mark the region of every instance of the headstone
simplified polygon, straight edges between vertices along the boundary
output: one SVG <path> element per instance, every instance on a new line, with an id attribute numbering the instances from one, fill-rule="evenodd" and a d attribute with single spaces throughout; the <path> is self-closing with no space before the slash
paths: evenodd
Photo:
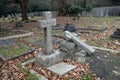
<path id="1" fill-rule="evenodd" d="M 11 17 L 9 13 L 7 17 L 9 21 L 10 19 L 11 21 Z"/>
<path id="2" fill-rule="evenodd" d="M 73 24 L 69 23 L 67 23 L 63 31 L 76 32 L 76 30 Z"/>
<path id="3" fill-rule="evenodd" d="M 116 30 L 112 35 L 111 37 L 113 38 L 117 38 L 120 39 L 120 29 L 119 28 L 117 29 Z"/>
<path id="4" fill-rule="evenodd" d="M 16 12 L 15 15 L 15 20 L 18 20 L 19 16 Z"/>
<path id="5" fill-rule="evenodd" d="M 5 20 L 5 18 L 6 17 L 2 16 L 2 19 Z"/>
<path id="6" fill-rule="evenodd" d="M 12 13 L 11 15 L 12 19 L 14 19 L 14 15 Z"/>
<path id="7" fill-rule="evenodd" d="M 75 68 L 77 67 L 73 65 L 71 65 L 63 62 L 49 67 L 47 69 L 59 75 L 60 76 L 62 76 L 68 72 L 74 69 Z"/>
<path id="8" fill-rule="evenodd" d="M 36 56 L 36 63 L 38 66 L 42 66 L 47 67 L 52 65 L 61 60 L 61 55 L 60 57 L 61 53 L 59 50 L 53 50 L 52 37 L 52 30 L 51 26 L 56 25 L 56 19 L 52 19 L 52 15 L 51 12 L 47 11 L 49 12 L 44 12 L 44 14 L 45 20 L 40 20 L 39 23 L 40 21 L 40 25 L 44 30 L 44 41 L 45 41 L 44 45 L 45 43 L 44 48 L 44 52 L 41 53 Z"/>

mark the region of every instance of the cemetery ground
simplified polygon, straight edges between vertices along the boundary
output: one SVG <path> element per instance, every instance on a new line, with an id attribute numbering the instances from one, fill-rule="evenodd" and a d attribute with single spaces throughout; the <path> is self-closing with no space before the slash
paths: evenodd
<path id="1" fill-rule="evenodd" d="M 117 28 L 119 28 L 120 22 L 119 17 L 82 17 L 79 19 L 73 20 L 73 17 L 56 17 L 57 21 L 57 23 L 61 25 L 60 29 L 56 29 L 56 27 L 53 27 L 53 37 L 54 43 L 53 41 L 54 47 L 55 49 L 59 48 L 60 44 L 60 42 L 64 39 L 64 35 L 63 30 L 65 25 L 70 22 L 70 23 L 74 24 L 77 29 L 77 34 L 80 35 L 80 38 L 92 46 L 96 46 L 98 47 L 110 49 L 115 50 L 120 50 L 120 44 L 118 44 L 120 41 L 120 39 L 115 39 L 111 38 L 111 36 L 116 29 Z M 36 20 L 40 19 L 35 17 L 34 21 L 29 21 L 28 23 L 23 23 L 23 25 L 19 27 L 15 27 L 16 25 L 14 21 L 3 21 L 1 18 L 0 21 L 1 28 L 7 31 L 10 30 L 11 31 L 17 30 L 21 30 L 31 32 L 35 33 L 34 34 L 27 36 L 13 39 L 14 43 L 23 44 L 29 46 L 30 48 L 34 48 L 35 51 L 30 53 L 5 62 L 3 62 L 1 58 L 0 63 L 0 80 L 38 80 L 38 78 L 33 75 L 27 70 L 22 68 L 21 63 L 25 62 L 26 61 L 34 59 L 37 54 L 42 51 L 43 45 L 43 28 L 42 30 L 39 26 L 39 24 Z M 28 63 L 30 64 L 24 65 L 29 69 L 33 69 L 36 71 L 41 75 L 45 77 L 49 80 L 94 80 L 99 80 L 99 76 L 101 78 L 107 75 L 105 79 L 102 80 L 106 80 L 115 80 L 119 80 L 118 76 L 117 79 L 112 76 L 109 76 L 110 73 L 105 73 L 110 71 L 111 71 L 111 66 L 116 65 L 117 65 L 118 69 L 116 70 L 112 70 L 115 74 L 119 76 L 120 74 L 119 70 L 120 60 L 120 52 L 118 53 L 107 51 L 100 50 L 96 50 L 96 53 L 100 53 L 94 55 L 100 56 L 98 57 L 90 55 L 92 56 L 92 60 L 94 60 L 97 62 L 93 62 L 91 65 L 91 57 L 89 62 L 89 57 L 87 62 L 79 62 L 67 60 L 61 60 L 64 62 L 70 64 L 76 65 L 77 67 L 73 70 L 61 77 L 50 71 L 44 68 L 38 67 L 33 63 Z M 18 49 L 18 51 L 16 51 L 12 49 L 13 52 L 17 52 L 16 53 L 12 55 L 18 54 L 20 49 L 24 49 L 24 45 L 22 48 Z M 4 48 L 0 49 L 0 53 L 2 54 L 5 52 L 1 50 Z M 101 58 L 102 56 L 102 60 L 97 61 L 99 57 Z M 22 51 L 20 51 L 20 53 L 24 53 L 23 51 L 26 51 L 26 49 Z M 15 33 L 11 35 L 16 35 L 19 34 L 15 32 Z M 108 71 L 106 69 L 108 65 L 109 67 Z M 7 36 L 11 36 L 9 35 L 5 35 L 4 37 Z M 106 71 L 104 74 L 103 70 Z M 5 55 L 8 57 L 9 57 L 9 55 Z M 118 57 L 116 57 L 112 56 L 114 55 Z M 105 65 L 102 65 L 102 61 L 103 63 Z M 101 68 L 102 70 L 101 70 L 97 68 Z M 104 63 L 103 60 L 106 60 Z M 5 33 L 8 34 L 7 32 Z M 1 38 L 4 36 L 0 37 Z M 98 64 L 99 66 L 96 65 Z M 94 65 L 96 66 L 91 66 Z"/>

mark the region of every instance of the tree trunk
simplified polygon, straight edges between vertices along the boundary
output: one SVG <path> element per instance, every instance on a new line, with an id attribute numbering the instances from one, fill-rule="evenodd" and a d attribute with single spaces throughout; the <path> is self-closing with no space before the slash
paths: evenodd
<path id="1" fill-rule="evenodd" d="M 22 11 L 22 21 L 28 20 L 27 11 L 27 6 L 28 0 L 21 0 L 20 4 Z"/>
<path id="2" fill-rule="evenodd" d="M 66 13 L 66 9 L 65 9 L 67 4 L 66 4 L 65 0 L 59 0 L 59 5 L 58 3 L 59 7 L 59 14 L 60 16 L 64 16 Z"/>

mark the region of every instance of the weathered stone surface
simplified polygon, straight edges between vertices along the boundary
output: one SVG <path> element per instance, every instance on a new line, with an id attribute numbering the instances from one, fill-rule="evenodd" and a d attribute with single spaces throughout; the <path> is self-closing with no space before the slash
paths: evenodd
<path id="1" fill-rule="evenodd" d="M 73 69 L 77 67 L 73 65 L 71 65 L 63 62 L 49 67 L 47 69 L 51 71 L 52 71 L 60 76 L 62 76 L 68 72 L 69 71 L 73 70 Z"/>
<path id="2" fill-rule="evenodd" d="M 6 37 L 0 38 L 0 40 L 10 39 L 23 37 L 29 36 L 33 34 L 33 32 L 29 32 L 29 33 L 17 35 L 10 36 Z"/>
<path id="3" fill-rule="evenodd" d="M 47 67 L 52 65 L 61 60 L 61 52 L 58 50 L 54 51 L 52 54 L 46 55 L 44 53 L 40 53 L 40 54 L 36 56 L 36 61 L 35 62 L 38 66 L 42 66 Z"/>
<path id="4" fill-rule="evenodd" d="M 88 54 L 83 50 L 80 51 L 76 53 L 77 56 L 81 56 L 84 57 Z"/>
<path id="5" fill-rule="evenodd" d="M 77 37 L 75 33 L 74 34 L 70 33 L 72 32 L 66 31 L 65 32 L 66 37 L 72 39 L 74 43 L 78 45 L 85 51 L 90 55 L 94 53 L 95 51 L 95 49 L 94 49 L 90 46 Z"/>
<path id="6" fill-rule="evenodd" d="M 78 57 L 77 60 L 77 62 L 83 63 L 87 62 L 85 60 L 85 57 Z"/>
<path id="7" fill-rule="evenodd" d="M 74 25 L 70 23 L 67 23 L 66 26 L 65 26 L 63 31 L 76 32 L 76 29 Z"/>
<path id="8" fill-rule="evenodd" d="M 14 44 L 14 41 L 11 39 L 8 39 L 4 40 L 0 40 L 0 47 L 5 47 L 10 46 Z"/>
<path id="9" fill-rule="evenodd" d="M 73 42 L 64 40 L 65 41 L 62 41 L 60 48 L 60 50 L 64 51 L 68 53 L 74 53 L 80 50 L 80 46 L 79 46 L 74 43 Z"/>
<path id="10" fill-rule="evenodd" d="M 41 27 L 44 28 L 44 42 L 45 40 L 44 46 L 44 50 L 46 55 L 47 55 L 51 54 L 53 49 L 52 40 L 52 30 L 51 26 L 57 25 L 56 24 L 56 19 L 52 19 L 52 13 L 48 11 L 49 12 L 44 12 L 44 16 L 45 20 L 39 20 L 40 24 Z"/>

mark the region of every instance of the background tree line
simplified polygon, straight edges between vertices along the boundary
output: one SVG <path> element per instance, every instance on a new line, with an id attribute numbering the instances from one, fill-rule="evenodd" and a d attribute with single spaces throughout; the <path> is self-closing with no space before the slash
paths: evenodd
<path id="1" fill-rule="evenodd" d="M 46 11 L 50 10 L 54 11 L 58 10 L 60 15 L 63 15 L 69 12 L 71 12 L 72 9 L 76 8 L 74 9 L 81 11 L 84 6 L 90 6 L 88 9 L 89 10 L 90 8 L 91 7 L 109 6 L 119 6 L 120 4 L 120 0 L 0 0 L 0 16 L 4 15 L 5 17 L 8 14 L 21 13 L 22 11 L 22 13 L 26 20 L 28 18 L 26 17 L 28 16 L 24 15 L 27 11 L 27 13 L 30 12 L 35 12 Z M 73 14 L 75 11 L 76 10 L 73 10 Z M 80 6 L 79 8 L 77 7 Z M 81 7 L 82 5 L 82 9 Z M 67 9 L 68 11 L 66 11 Z M 71 6 L 71 9 L 70 8 Z M 69 10 L 68 9 L 69 7 Z"/>

